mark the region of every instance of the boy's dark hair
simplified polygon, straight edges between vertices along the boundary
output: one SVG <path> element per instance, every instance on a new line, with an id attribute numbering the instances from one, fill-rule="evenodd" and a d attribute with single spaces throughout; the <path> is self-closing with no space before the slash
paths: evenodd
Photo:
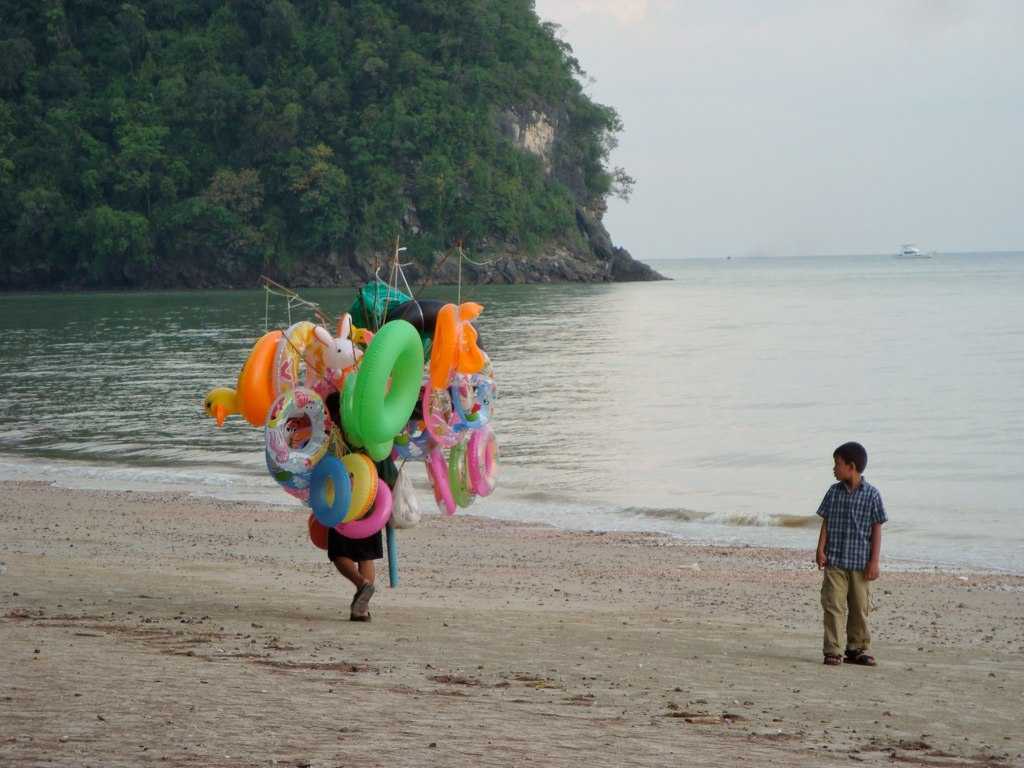
<path id="1" fill-rule="evenodd" d="M 863 473 L 867 462 L 867 453 L 865 448 L 860 444 L 856 442 L 846 442 L 834 450 L 833 457 L 842 459 L 846 463 L 854 465 L 859 473 Z"/>

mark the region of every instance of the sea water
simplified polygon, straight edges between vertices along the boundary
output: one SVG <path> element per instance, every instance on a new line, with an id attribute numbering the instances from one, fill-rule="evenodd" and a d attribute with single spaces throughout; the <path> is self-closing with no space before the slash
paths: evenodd
<path id="1" fill-rule="evenodd" d="M 890 519 L 883 537 L 884 556 L 916 563 L 1024 571 L 1024 254 L 962 254 L 920 260 L 868 257 L 664 261 L 653 263 L 671 282 L 596 285 L 464 286 L 460 295 L 485 304 L 478 328 L 496 370 L 499 391 L 494 424 L 502 453 L 499 490 L 468 511 L 497 518 L 536 521 L 574 529 L 657 531 L 695 541 L 813 549 L 818 534 L 815 510 L 832 479 L 832 450 L 847 439 L 863 442 L 870 456 L 865 476 L 881 490 Z M 89 293 L 0 295 L 0 478 L 39 478 L 72 487 L 184 490 L 205 495 L 294 505 L 299 526 L 302 510 L 276 486 L 265 470 L 262 434 L 235 415 L 220 430 L 202 412 L 203 394 L 214 386 L 232 386 L 250 347 L 264 330 L 309 317 L 308 312 L 257 290 L 222 292 Z M 348 289 L 301 291 L 332 316 L 348 308 L 355 292 Z M 429 289 L 427 297 L 458 300 L 457 287 Z M 423 467 L 408 465 L 424 490 Z"/>

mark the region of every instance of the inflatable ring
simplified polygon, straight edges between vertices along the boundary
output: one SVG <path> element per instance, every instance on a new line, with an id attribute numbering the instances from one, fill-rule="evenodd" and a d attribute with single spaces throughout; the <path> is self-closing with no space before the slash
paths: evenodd
<path id="1" fill-rule="evenodd" d="M 388 321 L 400 319 L 410 322 L 423 338 L 430 338 L 434 331 L 438 312 L 446 303 L 442 301 L 433 299 L 409 300 L 390 308 L 386 317 Z"/>
<path id="2" fill-rule="evenodd" d="M 366 452 L 373 461 L 383 461 L 391 456 L 393 448 L 393 440 L 389 440 L 379 443 L 367 444 L 364 448 Z"/>
<path id="3" fill-rule="evenodd" d="M 282 471 L 297 473 L 311 472 L 313 468 L 326 452 L 329 446 L 330 419 L 324 401 L 313 391 L 303 387 L 297 387 L 279 396 L 270 408 L 265 431 L 265 438 L 267 462 L 272 474 Z M 301 447 L 292 446 L 295 421 L 304 417 L 309 421 L 310 435 Z"/>
<path id="4" fill-rule="evenodd" d="M 300 376 L 300 364 L 306 360 L 306 355 L 316 346 L 314 333 L 315 325 L 308 321 L 300 321 L 293 324 L 284 332 L 276 347 L 273 366 L 273 381 L 276 395 L 301 385 Z M 307 361 L 307 378 L 311 384 L 315 377 L 309 377 L 309 365 Z"/>
<path id="5" fill-rule="evenodd" d="M 373 509 L 369 515 L 356 521 L 337 525 L 336 530 L 342 535 L 350 539 L 363 539 L 378 533 L 389 521 L 392 511 L 392 495 L 386 483 L 379 483 Z"/>
<path id="6" fill-rule="evenodd" d="M 285 492 L 305 503 L 309 502 L 310 490 L 311 472 L 294 472 L 277 467 L 270 452 L 266 450 L 265 455 L 267 468 L 269 473 Z"/>
<path id="7" fill-rule="evenodd" d="M 436 446 L 428 454 L 426 462 L 427 471 L 433 490 L 435 499 L 442 512 L 449 516 L 455 514 L 456 506 L 449 483 L 448 470 L 441 448 Z"/>
<path id="8" fill-rule="evenodd" d="M 309 502 L 316 518 L 323 526 L 330 527 L 336 526 L 344 520 L 351 506 L 352 494 L 352 484 L 345 466 L 342 461 L 328 454 L 322 458 L 314 469 L 311 476 Z"/>
<path id="9" fill-rule="evenodd" d="M 482 373 L 469 375 L 456 373 L 453 383 L 449 388 L 453 407 L 460 424 L 471 430 L 478 430 L 487 425 L 491 418 L 492 408 L 496 393 L 493 380 Z"/>
<path id="10" fill-rule="evenodd" d="M 434 442 L 443 447 L 450 447 L 461 440 L 465 429 L 453 408 L 451 394 L 447 388 L 434 389 L 429 379 L 424 384 L 422 404 L 422 411 L 425 427 L 430 437 Z"/>
<path id="11" fill-rule="evenodd" d="M 445 388 L 456 365 L 457 343 L 457 307 L 453 304 L 446 304 L 438 312 L 432 340 L 429 375 L 431 385 L 436 390 Z"/>
<path id="12" fill-rule="evenodd" d="M 452 496 L 457 506 L 464 508 L 470 506 L 475 499 L 475 495 L 470 485 L 469 473 L 467 463 L 466 447 L 465 443 L 459 443 L 451 448 L 448 460 L 448 480 Z"/>
<path id="13" fill-rule="evenodd" d="M 394 439 L 393 452 L 397 458 L 419 461 L 425 460 L 430 446 L 430 436 L 423 421 L 410 420 L 401 434 Z"/>
<path id="14" fill-rule="evenodd" d="M 308 525 L 309 537 L 314 546 L 323 550 L 327 550 L 328 546 L 328 528 L 319 523 L 314 515 L 311 513 L 308 519 Z"/>
<path id="15" fill-rule="evenodd" d="M 436 325 L 438 312 L 445 306 L 445 302 L 433 299 L 420 299 L 418 300 L 411 300 L 392 307 L 387 313 L 386 320 L 402 319 L 412 324 L 420 334 L 423 340 L 425 352 L 430 349 L 433 335 Z M 483 350 L 483 343 L 478 337 L 476 344 Z"/>
<path id="16" fill-rule="evenodd" d="M 341 523 L 349 523 L 360 519 L 365 516 L 373 504 L 380 484 L 375 465 L 370 458 L 363 454 L 352 453 L 342 457 L 342 462 L 350 475 L 352 488 L 351 499 L 348 511 Z"/>
<path id="17" fill-rule="evenodd" d="M 236 398 L 239 411 L 252 426 L 264 426 L 267 420 L 268 412 L 277 394 L 274 390 L 273 381 L 273 363 L 276 346 L 284 335 L 278 329 L 263 335 L 253 347 L 238 377 L 236 384 Z"/>
<path id="18" fill-rule="evenodd" d="M 358 417 L 355 407 L 355 393 L 358 375 L 358 371 L 353 371 L 346 376 L 342 387 L 340 408 L 341 426 L 347 443 L 354 447 L 362 447 L 364 443 L 359 430 Z"/>
<path id="19" fill-rule="evenodd" d="M 498 451 L 496 438 L 489 426 L 475 432 L 470 437 L 467 452 L 467 464 L 471 486 L 475 494 L 482 497 L 490 495 L 493 491 L 496 483 L 498 464 Z"/>
<path id="20" fill-rule="evenodd" d="M 356 404 L 356 389 L 358 382 L 358 371 L 353 371 L 346 375 L 341 396 L 341 410 L 342 428 L 347 442 L 354 447 L 363 448 L 374 461 L 383 461 L 391 455 L 394 439 L 390 438 L 380 442 L 368 442 L 362 433 L 359 415 Z"/>
<path id="21" fill-rule="evenodd" d="M 355 386 L 354 405 L 360 436 L 368 444 L 380 444 L 391 441 L 405 426 L 418 399 L 424 360 L 421 340 L 415 329 L 408 322 L 397 320 L 386 324 L 378 331 L 364 354 Z M 388 444 L 386 457 L 392 449 Z"/>
<path id="22" fill-rule="evenodd" d="M 478 332 L 471 322 L 479 316 L 483 310 L 483 306 L 474 302 L 464 302 L 459 307 L 459 315 L 457 327 L 456 342 L 457 350 L 456 354 L 455 367 L 459 373 L 468 374 L 474 374 L 480 372 L 488 360 L 478 344 Z"/>

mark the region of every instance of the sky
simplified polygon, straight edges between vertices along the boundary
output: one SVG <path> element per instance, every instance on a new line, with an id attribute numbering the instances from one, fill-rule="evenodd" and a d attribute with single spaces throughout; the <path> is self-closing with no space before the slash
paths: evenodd
<path id="1" fill-rule="evenodd" d="M 643 261 L 662 258 L 890 253 L 909 242 L 926 251 L 1024 250 L 1024 3 L 1019 0 L 700 0 L 536 0 L 537 15 L 560 26 L 559 36 L 570 43 L 588 77 L 587 93 L 596 101 L 616 107 L 626 127 L 611 160 L 638 180 L 630 201 L 611 200 L 605 221 L 615 242 Z"/>

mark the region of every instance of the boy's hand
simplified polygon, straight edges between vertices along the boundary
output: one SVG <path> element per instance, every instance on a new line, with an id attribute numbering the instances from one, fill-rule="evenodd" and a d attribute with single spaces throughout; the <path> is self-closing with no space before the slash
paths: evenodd
<path id="1" fill-rule="evenodd" d="M 816 563 L 820 571 L 827 567 L 827 558 L 824 551 L 820 550 L 817 550 L 816 555 Z"/>
<path id="2" fill-rule="evenodd" d="M 878 579 L 880 574 L 880 567 L 878 561 L 869 561 L 864 572 L 864 577 L 866 581 L 872 581 Z"/>

